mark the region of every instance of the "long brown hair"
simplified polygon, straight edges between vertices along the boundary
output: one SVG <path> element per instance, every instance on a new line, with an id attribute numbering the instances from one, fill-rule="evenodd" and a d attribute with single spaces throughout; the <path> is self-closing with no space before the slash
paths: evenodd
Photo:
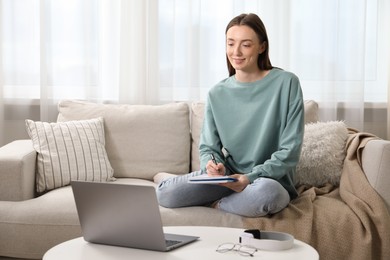
<path id="1" fill-rule="evenodd" d="M 260 18 L 256 14 L 250 13 L 248 14 L 242 14 L 232 19 L 229 23 L 226 28 L 225 35 L 230 28 L 237 25 L 245 25 L 249 27 L 254 30 L 259 39 L 260 44 L 265 43 L 265 49 L 258 57 L 258 61 L 257 63 L 260 70 L 268 70 L 273 68 L 270 61 L 269 56 L 269 49 L 268 38 L 266 30 L 264 25 Z M 228 69 L 229 73 L 229 77 L 230 76 L 237 74 L 226 55 Z"/>

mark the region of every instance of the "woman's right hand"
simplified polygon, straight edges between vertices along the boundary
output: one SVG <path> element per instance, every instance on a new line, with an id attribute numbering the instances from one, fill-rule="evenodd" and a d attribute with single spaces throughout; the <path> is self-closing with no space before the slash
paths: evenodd
<path id="1" fill-rule="evenodd" d="M 225 166 L 221 163 L 216 164 L 211 160 L 209 160 L 206 165 L 207 174 L 211 177 L 220 176 L 224 176 L 226 171 Z"/>

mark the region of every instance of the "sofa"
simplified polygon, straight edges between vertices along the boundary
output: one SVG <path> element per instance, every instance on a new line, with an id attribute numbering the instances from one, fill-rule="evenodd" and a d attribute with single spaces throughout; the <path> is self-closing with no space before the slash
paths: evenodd
<path id="1" fill-rule="evenodd" d="M 62 242 L 82 235 L 72 192 L 69 182 L 73 179 L 157 186 L 161 180 L 174 174 L 182 174 L 199 169 L 198 145 L 203 118 L 204 102 L 179 102 L 153 106 L 145 105 L 101 104 L 76 100 L 63 100 L 58 105 L 58 118 L 56 123 L 26 121 L 26 129 L 32 139 L 14 141 L 0 148 L 0 257 L 11 257 L 27 259 L 40 259 L 48 249 Z M 318 121 L 318 104 L 308 99 L 305 103 L 305 137 L 297 173 L 296 185 L 300 195 L 284 210 L 271 216 L 256 218 L 246 218 L 205 206 L 170 209 L 160 207 L 163 225 L 218 226 L 240 228 L 255 228 L 287 232 L 317 249 L 321 259 L 390 259 L 390 191 L 390 142 L 348 127 L 342 121 L 324 122 Z M 86 139 L 76 144 L 74 132 L 87 135 Z M 71 153 L 68 144 L 77 152 Z M 92 159 L 86 164 L 88 155 Z M 48 137 L 49 131 L 55 137 Z"/>

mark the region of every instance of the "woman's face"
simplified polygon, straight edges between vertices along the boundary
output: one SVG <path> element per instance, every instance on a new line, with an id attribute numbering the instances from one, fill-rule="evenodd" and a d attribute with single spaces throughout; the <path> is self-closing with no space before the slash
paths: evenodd
<path id="1" fill-rule="evenodd" d="M 248 73 L 255 72 L 259 70 L 257 63 L 258 57 L 265 49 L 265 43 L 260 44 L 260 41 L 256 34 L 254 30 L 249 27 L 245 25 L 236 25 L 229 28 L 226 34 L 226 53 L 229 60 L 231 64 L 236 71 L 240 71 Z"/>

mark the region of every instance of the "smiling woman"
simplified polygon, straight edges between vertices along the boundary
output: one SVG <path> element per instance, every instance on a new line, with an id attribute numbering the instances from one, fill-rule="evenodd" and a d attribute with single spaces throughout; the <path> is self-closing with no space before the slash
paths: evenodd
<path id="1" fill-rule="evenodd" d="M 231 76 L 237 73 L 236 78 L 244 82 L 249 82 L 259 80 L 269 73 L 267 70 L 273 69 L 268 54 L 268 37 L 264 25 L 257 15 L 253 14 L 242 14 L 234 19 L 228 24 L 226 32 L 226 51 L 228 62 L 228 68 L 230 77 Z M 248 76 L 260 69 L 262 71 L 254 78 L 248 78 Z"/>
<path id="2" fill-rule="evenodd" d="M 223 80 L 210 89 L 206 103 L 204 119 L 199 148 L 201 170 L 162 181 L 157 189 L 160 205 L 171 208 L 191 206 L 202 206 L 213 203 L 215 207 L 224 211 L 248 217 L 256 217 L 277 213 L 288 205 L 289 201 L 298 195 L 294 186 L 293 179 L 303 139 L 304 125 L 304 116 L 303 97 L 298 77 L 292 73 L 272 67 L 268 54 L 267 35 L 263 24 L 256 14 L 243 14 L 233 18 L 226 28 L 226 54 L 230 77 Z M 192 178 L 203 174 L 212 177 L 228 175 L 238 181 L 224 183 L 214 186 L 207 184 L 192 185 L 187 182 Z"/>

